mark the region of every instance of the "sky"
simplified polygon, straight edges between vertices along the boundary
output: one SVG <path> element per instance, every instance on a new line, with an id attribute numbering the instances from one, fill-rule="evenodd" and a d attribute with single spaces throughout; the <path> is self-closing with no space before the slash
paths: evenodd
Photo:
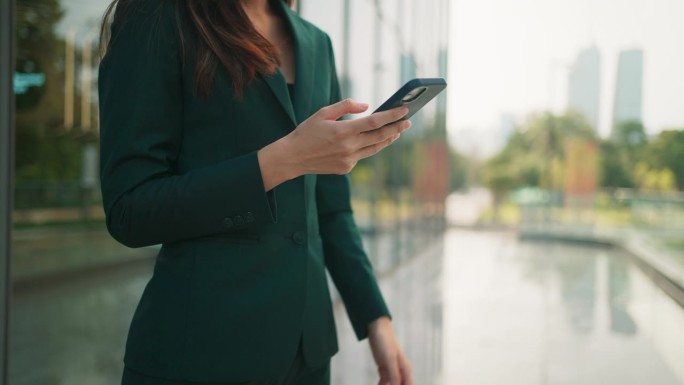
<path id="1" fill-rule="evenodd" d="M 644 76 L 643 119 L 649 135 L 664 129 L 684 126 L 684 0 L 452 0 L 450 12 L 449 119 L 450 134 L 454 136 L 462 132 L 473 132 L 499 129 L 502 115 L 511 115 L 520 120 L 531 112 L 550 109 L 561 113 L 567 102 L 567 80 L 569 67 L 582 49 L 595 45 L 600 50 L 602 63 L 599 134 L 606 136 L 610 132 L 618 54 L 623 49 L 640 48 L 644 50 Z"/>
<path id="2" fill-rule="evenodd" d="M 569 67 L 581 50 L 596 45 L 601 53 L 601 103 L 599 133 L 606 137 L 610 132 L 618 55 L 621 50 L 639 48 L 644 50 L 644 78 L 643 117 L 648 134 L 654 134 L 663 129 L 684 126 L 684 0 L 450 0 L 449 68 L 448 79 L 449 116 L 448 123 L 452 144 L 483 140 L 481 147 L 493 150 L 503 142 L 500 133 L 502 120 L 523 120 L 529 113 L 549 109 L 560 113 L 567 104 L 567 81 Z M 83 25 L 84 18 L 95 25 L 110 0 L 69 0 L 62 3 L 67 12 L 57 29 L 61 34 L 71 27 L 77 30 L 77 39 L 87 34 L 88 28 Z M 332 34 L 336 52 L 341 50 L 341 19 L 341 1 L 325 2 L 309 0 L 304 2 L 304 15 Z M 357 19 L 354 28 L 362 37 L 372 33 L 371 20 L 357 20 L 362 16 L 372 17 L 373 0 L 353 0 L 353 13 Z M 354 39 L 353 48 L 356 54 L 351 64 L 365 68 L 370 66 L 372 39 Z M 355 94 L 370 100 L 370 83 L 357 82 Z M 395 0 L 382 3 L 390 7 Z M 389 88 L 392 82 L 384 81 Z"/>

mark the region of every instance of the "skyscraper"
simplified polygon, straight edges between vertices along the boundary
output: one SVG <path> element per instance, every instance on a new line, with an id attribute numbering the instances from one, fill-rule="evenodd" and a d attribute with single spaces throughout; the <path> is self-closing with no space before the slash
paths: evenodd
<path id="1" fill-rule="evenodd" d="M 643 80 L 643 51 L 639 49 L 622 51 L 619 57 L 616 87 L 614 103 L 613 124 L 613 134 L 616 126 L 624 122 L 634 120 L 642 121 L 642 102 Z"/>
<path id="2" fill-rule="evenodd" d="M 568 108 L 582 113 L 595 130 L 598 128 L 600 103 L 600 68 L 601 60 L 599 51 L 597 47 L 593 46 L 580 52 L 570 69 L 568 87 Z"/>

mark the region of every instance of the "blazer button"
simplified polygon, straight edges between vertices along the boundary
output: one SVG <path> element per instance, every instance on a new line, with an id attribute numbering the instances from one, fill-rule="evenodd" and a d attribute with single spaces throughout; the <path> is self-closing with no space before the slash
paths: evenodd
<path id="1" fill-rule="evenodd" d="M 222 222 L 222 223 L 224 227 L 229 229 L 233 227 L 234 227 L 234 223 L 232 219 L 230 218 L 224 218 Z"/>
<path id="2" fill-rule="evenodd" d="M 244 225 L 245 222 L 242 216 L 241 216 L 238 215 L 233 218 L 236 226 L 240 226 Z"/>
<path id="3" fill-rule="evenodd" d="M 246 223 L 253 223 L 255 222 L 255 218 L 251 212 L 247 212 L 245 218 Z"/>
<path id="4" fill-rule="evenodd" d="M 301 245 L 305 243 L 306 239 L 305 233 L 302 231 L 296 231 L 292 234 L 292 238 L 293 242 L 299 245 Z"/>

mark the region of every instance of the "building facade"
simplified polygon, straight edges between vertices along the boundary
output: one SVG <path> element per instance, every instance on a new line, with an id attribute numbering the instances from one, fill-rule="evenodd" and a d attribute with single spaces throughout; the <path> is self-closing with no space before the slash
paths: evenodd
<path id="1" fill-rule="evenodd" d="M 622 123 L 630 121 L 642 121 L 643 74 L 644 62 L 644 54 L 642 50 L 638 49 L 622 51 L 619 56 L 617 78 L 615 91 L 613 115 L 613 133 L 615 127 Z"/>
<path id="2" fill-rule="evenodd" d="M 581 51 L 572 65 L 569 72 L 568 89 L 568 108 L 576 111 L 582 114 L 596 131 L 598 129 L 600 105 L 601 63 L 601 57 L 598 48 L 594 46 Z"/>
<path id="3" fill-rule="evenodd" d="M 0 273 L 5 275 L 0 297 L 6 299 L 0 309 L 6 340 L 0 339 L 3 349 L 4 383 L 32 385 L 58 383 L 74 385 L 116 383 L 120 378 L 126 333 L 138 299 L 150 275 L 156 248 L 128 249 L 111 240 L 104 225 L 98 182 L 98 151 L 99 131 L 97 89 L 99 23 L 110 0 L 0 0 L 0 163 L 0 258 Z M 298 0 L 296 10 L 331 35 L 344 95 L 377 106 L 412 77 L 446 77 L 448 36 L 448 0 L 409 1 L 405 0 Z M 387 271 L 426 246 L 425 230 L 443 226 L 443 201 L 448 183 L 448 150 L 446 142 L 446 92 L 414 118 L 414 127 L 381 156 L 361 162 L 352 174 L 355 212 L 377 272 Z M 416 366 L 418 373 L 431 371 L 432 360 Z M 429 361 L 428 352 L 413 352 Z M 14 288 L 10 298 L 10 281 Z"/>

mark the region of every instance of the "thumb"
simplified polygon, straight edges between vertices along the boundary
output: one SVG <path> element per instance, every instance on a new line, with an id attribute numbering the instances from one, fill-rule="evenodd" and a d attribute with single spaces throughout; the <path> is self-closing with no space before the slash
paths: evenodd
<path id="1" fill-rule="evenodd" d="M 319 111 L 323 118 L 327 120 L 336 120 L 343 116 L 347 114 L 352 114 L 361 113 L 367 110 L 369 106 L 368 104 L 355 101 L 349 98 L 325 107 L 320 110 Z"/>

